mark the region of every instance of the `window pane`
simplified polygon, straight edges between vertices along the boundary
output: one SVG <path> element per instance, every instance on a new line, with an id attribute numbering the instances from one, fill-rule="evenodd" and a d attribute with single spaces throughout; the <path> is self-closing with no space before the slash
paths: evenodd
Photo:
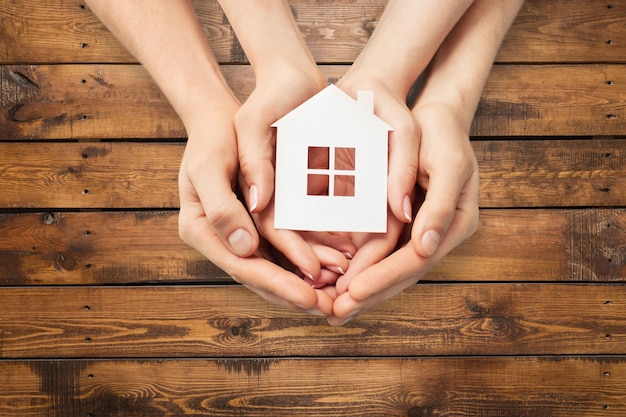
<path id="1" fill-rule="evenodd" d="M 329 169 L 329 147 L 308 147 L 308 169 Z"/>
<path id="2" fill-rule="evenodd" d="M 348 170 L 355 171 L 355 148 L 348 148 L 337 147 L 335 150 L 335 170 Z"/>
<path id="3" fill-rule="evenodd" d="M 314 195 L 329 196 L 329 175 L 315 174 L 309 174 L 307 177 L 307 195 Z"/>
<path id="4" fill-rule="evenodd" d="M 334 196 L 343 196 L 354 197 L 355 193 L 355 177 L 350 175 L 336 175 L 334 178 Z"/>

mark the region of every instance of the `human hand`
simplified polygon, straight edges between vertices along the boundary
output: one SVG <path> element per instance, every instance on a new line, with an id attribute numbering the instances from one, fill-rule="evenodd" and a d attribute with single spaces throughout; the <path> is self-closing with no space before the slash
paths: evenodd
<path id="1" fill-rule="evenodd" d="M 347 234 L 357 249 L 346 273 L 339 276 L 327 276 L 308 283 L 327 292 L 331 298 L 336 298 L 347 291 L 350 280 L 364 270 L 380 261 L 392 252 L 397 244 L 403 228 L 412 218 L 412 206 L 411 199 L 417 176 L 418 140 L 416 122 L 400 94 L 395 94 L 384 82 L 380 82 L 373 78 L 358 78 L 355 71 L 336 84 L 355 97 L 358 90 L 373 90 L 376 106 L 375 113 L 394 128 L 389 138 L 388 200 L 390 208 L 387 219 L 387 233 L 353 233 Z M 339 158 L 344 166 L 354 166 L 354 153 L 348 151 L 336 150 L 335 157 Z M 334 191 L 339 191 L 339 195 L 343 195 L 343 188 L 348 189 L 354 185 L 337 182 Z M 324 234 L 308 232 L 307 237 L 315 239 Z M 309 183 L 309 187 L 318 191 L 319 185 Z"/>
<path id="2" fill-rule="evenodd" d="M 315 290 L 298 276 L 263 258 L 258 253 L 259 238 L 251 218 L 233 190 L 236 183 L 239 163 L 233 118 L 240 105 L 233 99 L 220 101 L 217 105 L 208 104 L 197 118 L 187 119 L 186 127 L 189 137 L 181 165 L 179 176 L 180 209 L 179 226 L 181 238 L 239 282 L 271 302 L 289 308 L 320 315 L 329 315 L 332 311 L 332 300 L 324 292 Z"/>
<path id="3" fill-rule="evenodd" d="M 314 281 L 309 280 L 310 284 L 316 288 L 322 288 L 333 298 L 347 290 L 347 286 L 351 277 L 384 258 L 396 247 L 398 239 L 405 224 L 394 217 L 392 213 L 388 211 L 386 233 L 335 233 L 305 232 L 305 239 L 314 241 L 319 239 L 326 241 L 331 237 L 340 237 L 347 238 L 355 245 L 356 251 L 350 258 L 350 267 L 346 272 L 338 275 L 326 275 Z M 343 179 L 348 177 L 341 177 L 333 183 L 336 195 L 352 195 L 354 183 Z M 335 150 L 335 156 L 343 166 L 354 166 L 354 152 L 339 148 Z M 328 182 L 323 180 L 323 185 L 309 181 L 308 188 L 322 194 L 327 193 Z M 327 242 L 328 246 L 335 247 L 332 242 Z M 327 159 L 329 153 L 324 153 Z"/>
<path id="4" fill-rule="evenodd" d="M 334 277 L 330 276 L 310 283 L 318 287 L 331 286 L 325 289 L 336 296 L 345 292 L 352 277 L 386 257 L 396 246 L 403 226 L 412 220 L 412 207 L 411 198 L 417 175 L 418 141 L 416 123 L 403 98 L 383 82 L 371 77 L 361 77 L 358 71 L 351 71 L 336 85 L 355 98 L 358 90 L 369 90 L 374 92 L 375 113 L 395 129 L 389 135 L 388 201 L 390 210 L 388 216 L 387 233 L 353 233 L 348 235 L 357 249 L 346 273 Z M 344 160 L 345 166 L 354 166 L 354 161 L 347 160 L 355 156 L 349 152 L 340 151 L 335 156 Z M 339 187 L 351 185 L 339 183 Z M 314 238 L 319 238 L 319 234 L 313 234 Z"/>
<path id="5" fill-rule="evenodd" d="M 270 125 L 285 115 L 325 87 L 327 83 L 314 65 L 308 66 L 291 63 L 283 63 L 275 68 L 263 68 L 256 73 L 256 88 L 235 116 L 235 122 L 241 171 L 240 181 L 254 220 L 259 232 L 301 272 L 303 276 L 314 280 L 342 273 L 348 268 L 346 253 L 350 256 L 356 250 L 350 239 L 337 236 L 320 239 L 307 239 L 303 233 L 289 230 L 278 230 L 274 228 L 274 213 L 273 202 L 275 131 Z"/>
<path id="6" fill-rule="evenodd" d="M 347 286 L 348 291 L 338 295 L 333 304 L 333 316 L 327 317 L 330 324 L 339 325 L 395 295 L 418 280 L 445 255 L 474 232 L 478 224 L 478 195 L 479 179 L 476 159 L 469 141 L 467 129 L 454 112 L 443 104 L 432 104 L 425 106 L 416 106 L 412 112 L 419 129 L 420 144 L 417 183 L 425 192 L 425 199 L 418 212 L 412 227 L 411 241 L 384 259 L 352 277 Z M 435 240 L 430 233 L 436 233 L 440 238 Z M 429 244 L 436 247 L 431 253 Z"/>

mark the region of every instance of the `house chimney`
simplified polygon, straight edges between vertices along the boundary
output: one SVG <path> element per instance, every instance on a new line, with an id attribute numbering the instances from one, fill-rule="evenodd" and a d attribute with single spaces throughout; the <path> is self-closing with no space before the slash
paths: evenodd
<path id="1" fill-rule="evenodd" d="M 364 110 L 369 114 L 373 114 L 374 110 L 373 91 L 358 90 L 357 93 L 357 104 Z"/>

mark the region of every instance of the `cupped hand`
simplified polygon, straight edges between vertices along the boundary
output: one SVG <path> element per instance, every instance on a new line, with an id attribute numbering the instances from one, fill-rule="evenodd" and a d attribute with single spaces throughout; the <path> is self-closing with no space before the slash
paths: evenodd
<path id="1" fill-rule="evenodd" d="M 295 65 L 278 65 L 272 69 L 264 68 L 256 74 L 256 86 L 254 90 L 235 115 L 235 123 L 241 172 L 240 181 L 249 208 L 258 230 L 266 239 L 294 265 L 302 276 L 312 280 L 325 279 L 329 271 L 338 275 L 348 269 L 346 254 L 352 254 L 356 250 L 349 238 L 335 238 L 331 247 L 317 239 L 307 240 L 304 234 L 296 231 L 275 229 L 274 224 L 273 192 L 274 187 L 275 130 L 271 125 L 321 90 L 326 86 L 326 81 L 315 67 L 301 68 Z"/>
<path id="2" fill-rule="evenodd" d="M 417 183 L 425 191 L 425 200 L 419 209 L 412 227 L 410 241 L 384 259 L 352 277 L 347 287 L 348 291 L 337 295 L 333 307 L 333 315 L 328 317 L 329 324 L 339 325 L 383 302 L 417 281 L 444 256 L 464 240 L 473 234 L 478 224 L 478 201 L 479 179 L 477 162 L 469 140 L 467 129 L 453 111 L 443 104 L 431 104 L 424 106 L 416 106 L 412 112 L 419 129 L 420 141 Z"/>
<path id="3" fill-rule="evenodd" d="M 336 84 L 348 94 L 355 98 L 359 90 L 373 91 L 376 115 L 393 128 L 389 135 L 388 177 L 387 178 L 388 212 L 386 233 L 352 233 L 348 235 L 357 249 L 345 274 L 335 277 L 327 277 L 326 281 L 316 281 L 318 286 L 322 283 L 335 288 L 326 288 L 327 292 L 335 297 L 346 293 L 352 278 L 388 256 L 397 246 L 403 227 L 412 220 L 412 201 L 417 175 L 419 140 L 416 122 L 403 97 L 383 82 L 376 79 L 367 77 L 361 78 L 357 71 L 351 71 Z M 342 153 L 338 151 L 337 157 L 347 159 L 353 156 L 348 152 Z M 354 161 L 344 161 L 347 166 L 354 165 Z M 338 187 L 351 185 L 339 183 Z M 325 239 L 318 235 L 317 239 Z"/>
<path id="4" fill-rule="evenodd" d="M 264 258 L 258 253 L 259 238 L 255 226 L 246 209 L 238 199 L 234 191 L 239 170 L 237 145 L 233 120 L 239 105 L 234 99 L 229 102 L 220 102 L 218 107 L 207 105 L 205 117 L 190 121 L 186 126 L 189 137 L 181 164 L 179 175 L 180 208 L 179 227 L 181 238 L 239 282 L 271 302 L 289 308 L 320 315 L 332 314 L 332 300 L 326 293 L 314 289 L 295 274 Z"/>

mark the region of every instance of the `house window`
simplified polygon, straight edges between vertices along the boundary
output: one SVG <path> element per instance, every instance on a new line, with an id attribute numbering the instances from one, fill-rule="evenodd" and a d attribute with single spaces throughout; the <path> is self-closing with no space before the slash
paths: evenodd
<path id="1" fill-rule="evenodd" d="M 355 196 L 355 148 L 337 147 L 308 147 L 308 154 L 307 179 L 307 195 L 334 196 Z"/>

